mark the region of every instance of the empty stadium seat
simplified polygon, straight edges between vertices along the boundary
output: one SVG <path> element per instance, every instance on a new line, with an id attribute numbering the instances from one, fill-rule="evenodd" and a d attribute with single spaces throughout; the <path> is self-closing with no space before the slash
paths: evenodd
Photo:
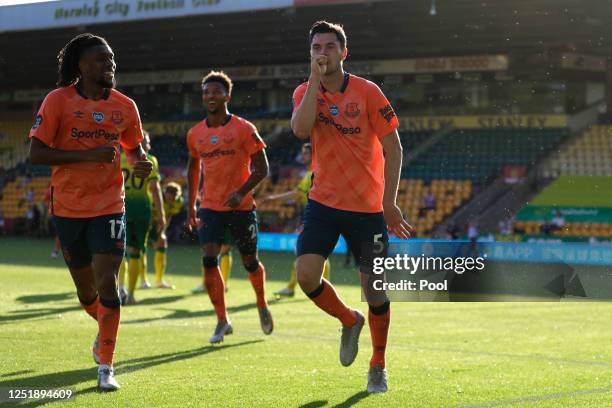
<path id="1" fill-rule="evenodd" d="M 418 237 L 428 237 L 441 222 L 453 213 L 472 196 L 472 182 L 469 180 L 456 180 L 448 179 L 432 180 L 428 187 L 423 179 L 401 179 L 398 191 L 398 205 L 402 210 L 411 224 L 415 229 Z M 424 199 L 429 190 L 435 198 L 436 204 L 435 209 L 428 211 L 421 210 L 424 206 Z"/>
<path id="2" fill-rule="evenodd" d="M 22 121 L 16 122 L 2 121 L 0 124 L 0 168 L 9 169 L 14 167 L 23 162 L 27 159 L 29 152 L 29 142 L 28 135 L 31 127 L 31 123 Z"/>
<path id="3" fill-rule="evenodd" d="M 562 175 L 605 176 L 612 176 L 612 139 L 612 125 L 595 125 L 586 131 L 572 143 L 561 151 L 554 154 L 544 170 L 544 175 L 553 178 Z"/>
<path id="4" fill-rule="evenodd" d="M 27 192 L 31 187 L 33 190 L 33 204 L 40 204 L 43 200 L 50 181 L 50 177 L 33 177 L 30 183 L 26 183 L 24 177 L 20 177 L 15 180 L 7 184 L 2 191 L 2 200 L 0 200 L 0 208 L 5 218 L 20 218 L 25 217 L 29 206 L 24 198 Z"/>
<path id="5" fill-rule="evenodd" d="M 567 136 L 567 129 L 458 129 L 444 137 L 428 149 L 414 161 L 405 166 L 402 172 L 402 177 L 409 178 L 420 178 L 427 181 L 444 178 L 461 179 L 468 179 L 477 184 L 485 183 L 492 177 L 498 176 L 505 165 L 524 166 L 531 166 L 560 143 L 563 138 Z"/>
<path id="6" fill-rule="evenodd" d="M 403 149 L 409 154 L 415 148 L 419 145 L 424 142 L 428 139 L 432 137 L 433 133 L 432 131 L 422 131 L 418 132 L 412 131 L 405 131 L 400 129 L 400 138 L 402 145 Z"/>

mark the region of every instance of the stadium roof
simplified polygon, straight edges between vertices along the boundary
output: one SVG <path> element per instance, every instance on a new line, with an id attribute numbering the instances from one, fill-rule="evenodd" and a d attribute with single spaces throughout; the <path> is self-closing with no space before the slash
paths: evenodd
<path id="1" fill-rule="evenodd" d="M 215 13 L 168 18 L 161 18 L 21 31 L 0 31 L 0 87 L 7 89 L 49 87 L 55 80 L 57 51 L 76 33 L 90 31 L 106 37 L 115 51 L 119 72 L 138 72 L 154 70 L 189 69 L 214 66 L 263 65 L 304 62 L 308 54 L 306 35 L 311 23 L 321 18 L 344 23 L 348 36 L 349 58 L 357 60 L 510 53 L 545 56 L 552 52 L 570 51 L 577 53 L 612 56 L 612 16 L 612 8 L 603 0 L 519 0 L 501 2 L 484 0 L 439 1 L 433 16 L 430 0 L 349 1 L 317 0 L 313 2 L 292 0 L 293 5 L 270 9 L 266 7 L 286 0 L 246 1 L 235 1 L 230 3 L 257 5 L 262 9 L 219 14 Z M 197 2 L 227 4 L 221 0 L 192 0 Z M 146 0 L 156 2 L 172 2 L 184 0 Z M 327 4 L 302 8 L 307 3 Z M 119 3 L 132 0 L 114 0 Z M 99 0 L 99 4 L 105 4 L 106 0 Z M 88 2 L 71 2 L 82 5 Z"/>

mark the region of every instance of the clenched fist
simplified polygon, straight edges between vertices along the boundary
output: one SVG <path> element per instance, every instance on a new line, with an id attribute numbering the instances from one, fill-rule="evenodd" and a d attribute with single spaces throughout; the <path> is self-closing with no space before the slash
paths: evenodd
<path id="1" fill-rule="evenodd" d="M 134 164 L 133 166 L 134 172 L 134 176 L 140 178 L 146 178 L 151 172 L 153 167 L 152 162 L 147 159 L 146 154 L 142 154 Z"/>
<path id="2" fill-rule="evenodd" d="M 321 78 L 320 77 L 326 74 L 327 69 L 328 57 L 325 55 L 318 55 L 311 57 L 311 75 Z"/>
<path id="3" fill-rule="evenodd" d="M 90 157 L 91 161 L 101 163 L 113 163 L 117 156 L 117 150 L 114 146 L 110 145 L 105 145 L 89 150 L 88 154 Z"/>

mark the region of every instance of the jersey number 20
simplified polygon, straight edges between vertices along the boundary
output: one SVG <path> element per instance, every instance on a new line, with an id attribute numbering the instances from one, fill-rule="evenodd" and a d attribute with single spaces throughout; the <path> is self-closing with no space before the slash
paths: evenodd
<path id="1" fill-rule="evenodd" d="M 139 190 L 142 189 L 144 183 L 144 179 L 135 177 L 132 171 L 131 173 L 130 170 L 126 168 L 122 168 L 122 172 L 124 176 L 124 185 L 126 190 L 133 189 Z"/>

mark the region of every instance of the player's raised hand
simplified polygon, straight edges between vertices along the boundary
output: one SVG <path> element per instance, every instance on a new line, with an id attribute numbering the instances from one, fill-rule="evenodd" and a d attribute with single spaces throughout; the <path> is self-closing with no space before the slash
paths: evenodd
<path id="1" fill-rule="evenodd" d="M 88 153 L 91 157 L 91 161 L 101 163 L 113 163 L 117 156 L 117 150 L 114 146 L 110 145 L 105 145 L 89 150 Z"/>
<path id="2" fill-rule="evenodd" d="M 401 239 L 408 239 L 414 234 L 414 230 L 412 226 L 404 219 L 401 211 L 395 203 L 390 205 L 384 205 L 384 217 L 388 227 L 389 232 L 395 235 Z"/>
<path id="3" fill-rule="evenodd" d="M 324 55 L 316 55 L 311 57 L 311 74 L 319 77 L 325 75 L 327 68 L 328 57 Z"/>
<path id="4" fill-rule="evenodd" d="M 233 193 L 225 200 L 224 205 L 234 209 L 238 208 L 244 199 L 244 195 L 237 191 Z"/>
<path id="5" fill-rule="evenodd" d="M 134 176 L 140 178 L 144 178 L 148 177 L 152 170 L 153 166 L 152 162 L 146 158 L 146 154 L 142 153 L 138 158 L 133 167 L 134 171 Z"/>

